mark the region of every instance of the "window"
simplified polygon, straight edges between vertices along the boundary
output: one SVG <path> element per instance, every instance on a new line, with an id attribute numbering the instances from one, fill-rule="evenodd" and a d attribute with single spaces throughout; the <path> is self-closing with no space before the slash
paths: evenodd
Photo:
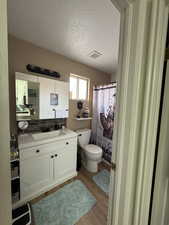
<path id="1" fill-rule="evenodd" d="M 89 79 L 75 75 L 72 75 L 71 73 L 70 78 L 70 97 L 71 99 L 84 100 L 88 100 L 88 95 L 89 83 Z"/>

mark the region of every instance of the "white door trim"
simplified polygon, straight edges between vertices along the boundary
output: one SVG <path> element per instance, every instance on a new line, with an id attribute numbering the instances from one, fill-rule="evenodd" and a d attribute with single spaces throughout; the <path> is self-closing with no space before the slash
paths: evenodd
<path id="1" fill-rule="evenodd" d="M 7 1 L 5 0 L 0 0 L 0 176 L 1 180 L 0 189 L 0 224 L 9 225 L 11 224 L 11 194 L 10 171 L 10 157 L 9 136 L 10 132 L 9 131 L 9 96 L 8 73 L 8 51 L 7 44 L 8 46 L 7 39 Z"/>
<path id="2" fill-rule="evenodd" d="M 165 45 L 167 13 L 166 2 L 163 0 L 145 0 L 127 1 L 123 4 L 118 4 L 119 1 L 112 0 L 113 4 L 116 1 L 116 5 L 120 12 L 122 17 L 121 24 L 120 49 L 117 94 L 118 103 L 117 104 L 115 124 L 115 131 L 113 143 L 113 149 L 116 149 L 116 161 L 117 169 L 115 175 L 115 187 L 113 196 L 113 185 L 111 185 L 108 220 L 108 225 L 137 225 L 148 224 L 148 218 L 154 160 L 159 108 L 161 92 L 162 72 Z"/>
<path id="3" fill-rule="evenodd" d="M 125 120 L 126 109 L 127 105 L 126 106 L 127 100 L 126 102 L 127 92 L 127 88 L 125 89 L 126 86 L 128 86 L 129 78 L 129 64 L 131 44 L 131 40 L 132 36 L 131 37 L 132 21 L 133 12 L 132 5 L 127 5 L 129 7 L 125 8 L 126 5 L 118 5 L 118 9 L 120 9 L 121 15 L 120 33 L 119 54 L 119 65 L 117 77 L 118 78 L 117 83 L 117 98 L 118 100 L 116 110 L 116 115 L 118 115 L 115 120 L 115 129 L 113 139 L 113 148 L 116 152 L 115 159 L 112 158 L 112 162 L 116 160 L 117 169 L 114 174 L 112 170 L 112 177 L 110 187 L 109 199 L 108 220 L 108 225 L 113 225 L 117 224 L 118 219 L 120 212 L 120 207 L 121 189 L 119 188 L 122 184 L 122 179 L 123 175 L 122 166 L 118 166 L 122 161 L 123 156 L 123 152 L 119 150 L 120 146 L 117 140 L 118 139 L 118 135 L 121 135 L 121 139 L 125 135 L 124 130 L 125 123 L 119 121 Z M 124 92 L 120 92 L 121 89 Z M 124 80 L 121 82 L 122 78 Z M 118 104 L 120 101 L 120 105 Z M 114 0 L 113 3 L 116 1 Z M 123 78 L 122 76 L 123 73 Z M 119 133 L 120 130 L 120 134 Z"/>
<path id="4" fill-rule="evenodd" d="M 153 14 L 150 26 L 151 30 L 150 34 L 148 58 L 147 77 L 146 81 L 145 96 L 145 100 L 143 114 L 144 122 L 142 130 L 142 138 L 140 144 L 140 155 L 138 176 L 137 183 L 137 191 L 136 195 L 137 199 L 135 207 L 138 211 L 134 213 L 135 217 L 135 223 L 140 225 L 148 223 L 149 212 L 150 202 L 152 183 L 153 170 L 154 166 L 154 160 L 156 144 L 158 122 L 160 101 L 161 95 L 162 78 L 163 74 L 163 68 L 165 53 L 165 47 L 167 30 L 168 18 L 168 6 L 165 0 L 154 0 L 153 5 L 152 14 Z"/>

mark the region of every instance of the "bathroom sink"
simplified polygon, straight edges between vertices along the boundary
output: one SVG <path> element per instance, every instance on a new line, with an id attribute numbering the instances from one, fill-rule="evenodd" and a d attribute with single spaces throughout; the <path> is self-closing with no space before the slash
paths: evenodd
<path id="1" fill-rule="evenodd" d="M 66 135 L 66 134 L 67 133 L 62 130 L 58 130 L 56 131 L 52 131 L 44 133 L 42 133 L 32 134 L 33 139 L 37 141 L 39 140 L 51 138 L 57 137 L 61 136 Z"/>
<path id="2" fill-rule="evenodd" d="M 34 147 L 37 145 L 46 144 L 44 143 L 49 143 L 52 141 L 65 140 L 68 138 L 72 138 L 77 137 L 77 133 L 73 131 L 66 128 L 62 129 L 53 131 L 46 132 L 32 133 L 20 134 L 18 137 L 18 144 L 20 149 L 26 149 L 30 147 Z"/>

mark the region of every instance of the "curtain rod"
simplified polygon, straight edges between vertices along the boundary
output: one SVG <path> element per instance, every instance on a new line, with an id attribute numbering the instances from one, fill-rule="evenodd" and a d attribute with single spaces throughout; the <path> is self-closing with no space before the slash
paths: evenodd
<path id="1" fill-rule="evenodd" d="M 103 86 L 113 84 L 117 84 L 117 82 L 115 81 L 113 82 L 112 82 L 101 84 L 95 85 L 92 87 Z"/>

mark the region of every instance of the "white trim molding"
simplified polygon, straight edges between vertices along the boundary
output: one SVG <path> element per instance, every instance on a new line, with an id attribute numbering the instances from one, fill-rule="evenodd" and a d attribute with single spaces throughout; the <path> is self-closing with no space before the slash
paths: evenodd
<path id="1" fill-rule="evenodd" d="M 168 164 L 169 154 L 168 150 L 169 142 L 168 134 L 169 130 L 169 103 L 168 99 L 169 93 L 169 62 L 168 59 L 166 63 L 165 74 L 163 80 L 164 81 L 163 98 L 161 117 L 159 127 L 160 125 L 160 130 L 158 142 L 158 149 L 156 154 L 158 154 L 156 161 L 156 168 L 153 194 L 153 198 L 151 210 L 151 225 L 158 224 L 163 225 L 167 225 L 168 223 L 168 209 L 169 203 L 168 205 L 169 182 L 169 171 Z"/>
<path id="2" fill-rule="evenodd" d="M 10 144 L 9 133 L 10 135 L 9 128 L 9 96 L 8 73 L 8 50 L 7 45 L 8 47 L 7 39 L 8 41 L 7 34 L 7 1 L 5 0 L 0 0 L 0 177 L 1 181 L 0 190 L 0 224 L 6 225 L 10 225 L 11 223 L 11 215 L 12 211 L 11 206 L 11 184 L 10 177 L 11 179 L 10 168 Z"/>
<path id="3" fill-rule="evenodd" d="M 116 154 L 115 159 L 112 159 L 112 161 L 116 161 L 117 169 L 114 175 L 114 190 L 110 190 L 110 195 L 109 199 L 110 203 L 109 206 L 108 221 L 108 225 L 117 225 L 122 213 L 123 209 L 121 206 L 121 197 L 124 192 L 123 187 L 124 181 L 123 176 L 125 176 L 123 169 L 123 159 L 124 153 L 122 149 L 124 142 L 118 141 L 118 137 L 121 137 L 121 141 L 125 139 L 125 120 L 127 112 L 126 113 L 127 107 L 127 96 L 129 80 L 129 62 L 131 53 L 132 25 L 133 11 L 133 7 L 131 3 L 127 8 L 121 9 L 121 27 L 120 34 L 119 57 L 119 66 L 118 70 L 117 91 L 117 98 L 118 100 L 116 110 L 116 114 L 117 116 L 115 120 L 115 131 L 113 141 L 113 149 L 116 149 Z M 113 172 L 112 175 L 113 177 Z"/>
<path id="4" fill-rule="evenodd" d="M 147 75 L 145 85 L 145 98 L 143 110 L 143 115 L 142 132 L 140 142 L 140 146 L 139 167 L 137 183 L 137 188 L 136 197 L 137 199 L 135 207 L 137 209 L 137 213 L 135 210 L 135 223 L 140 225 L 148 223 L 149 213 L 150 201 L 154 163 L 155 150 L 156 146 L 157 131 L 159 112 L 163 71 L 165 53 L 168 18 L 168 7 L 164 0 L 154 0 L 153 4 L 150 28 L 151 28 L 150 32 L 149 47 L 148 56 Z"/>
<path id="5" fill-rule="evenodd" d="M 116 152 L 116 163 L 117 167 L 115 175 L 115 183 L 114 191 L 110 189 L 110 203 L 108 221 L 108 225 L 148 225 L 148 219 L 154 159 L 160 100 L 161 93 L 162 75 L 165 45 L 167 17 L 167 10 L 163 0 L 138 0 L 136 1 L 126 1 L 124 5 L 117 5 L 121 13 L 121 31 L 119 65 L 117 87 L 117 106 L 115 126 L 115 131 L 113 143 L 113 148 Z"/>

